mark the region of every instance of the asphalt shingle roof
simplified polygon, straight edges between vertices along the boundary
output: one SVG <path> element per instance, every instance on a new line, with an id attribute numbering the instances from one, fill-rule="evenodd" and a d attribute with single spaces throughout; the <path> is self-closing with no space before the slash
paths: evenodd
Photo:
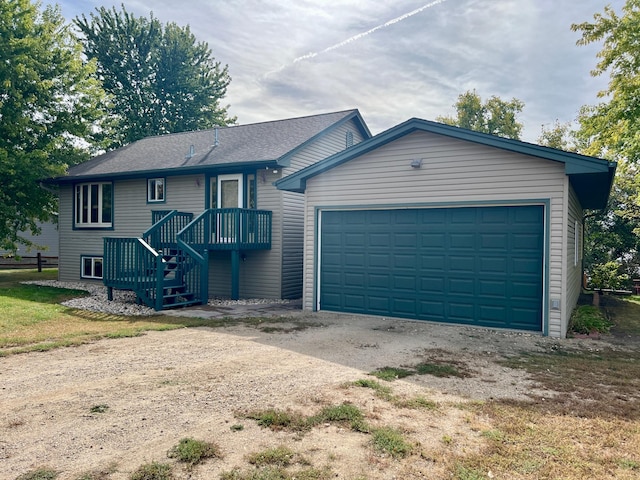
<path id="1" fill-rule="evenodd" d="M 135 142 L 119 149 L 105 153 L 69 169 L 67 176 L 58 180 L 85 177 L 133 174 L 137 172 L 156 171 L 186 168 L 195 169 L 204 167 L 280 160 L 292 151 L 335 124 L 359 114 L 357 109 L 244 125 L 222 127 L 206 130 L 150 137 Z M 194 155 L 189 157 L 191 145 L 194 150 Z M 216 131 L 218 143 L 215 147 Z"/>

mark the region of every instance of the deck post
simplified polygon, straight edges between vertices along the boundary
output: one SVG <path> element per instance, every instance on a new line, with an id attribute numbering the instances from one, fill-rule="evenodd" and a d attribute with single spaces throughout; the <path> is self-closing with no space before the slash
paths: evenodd
<path id="1" fill-rule="evenodd" d="M 231 251 L 232 284 L 231 293 L 232 300 L 239 300 L 239 295 L 240 257 L 240 253 L 239 249 L 235 249 Z"/>

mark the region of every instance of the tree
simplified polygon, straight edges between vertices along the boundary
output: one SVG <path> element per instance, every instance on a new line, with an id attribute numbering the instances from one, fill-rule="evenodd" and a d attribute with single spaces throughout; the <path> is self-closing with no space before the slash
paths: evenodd
<path id="1" fill-rule="evenodd" d="M 640 261 L 640 130 L 640 37 L 637 32 L 640 21 L 640 0 L 627 0 L 619 16 L 610 6 L 604 7 L 604 14 L 596 13 L 593 22 L 573 24 L 571 29 L 583 33 L 577 45 L 585 45 L 601 41 L 603 46 L 597 56 L 599 60 L 591 75 L 598 76 L 608 73 L 610 78 L 607 89 L 598 94 L 602 100 L 598 105 L 582 107 L 578 119 L 581 127 L 576 134 L 582 153 L 617 160 L 618 164 L 615 183 L 611 193 L 608 210 L 587 218 L 586 261 L 593 265 L 603 264 L 613 259 L 623 265 L 625 271 L 634 277 L 638 276 Z"/>
<path id="2" fill-rule="evenodd" d="M 484 103 L 474 89 L 459 95 L 458 100 L 454 105 L 457 113 L 456 117 L 436 117 L 437 121 L 450 125 L 513 139 L 519 139 L 522 131 L 522 124 L 517 121 L 516 117 L 524 107 L 524 103 L 514 98 L 508 102 L 502 100 L 496 96 L 492 96 Z"/>
<path id="3" fill-rule="evenodd" d="M 0 36 L 2 43 L 0 50 L 0 185 L 0 248 L 15 253 L 19 244 L 30 245 L 32 243 L 21 236 L 21 232 L 39 233 L 36 221 L 47 221 L 57 209 L 57 198 L 51 191 L 38 187 L 39 180 L 64 174 L 67 166 L 87 159 L 96 140 L 99 122 L 104 113 L 101 108 L 106 96 L 94 76 L 96 66 L 82 61 L 81 46 L 65 24 L 58 8 L 48 7 L 40 12 L 40 4 L 26 0 L 0 1 Z"/>
<path id="4" fill-rule="evenodd" d="M 220 105 L 230 82 L 228 68 L 215 61 L 207 44 L 196 40 L 189 28 L 170 23 L 164 26 L 151 14 L 149 18 L 137 17 L 127 12 L 123 4 L 122 11 L 100 7 L 88 19 L 83 15 L 73 21 L 83 35 L 84 52 L 88 57 L 97 61 L 99 75 L 105 89 L 113 98 L 113 116 L 117 126 L 113 134 L 111 147 L 118 147 L 148 136 L 169 133 L 174 133 L 234 123 L 235 119 L 228 116 L 227 108 Z"/>
<path id="5" fill-rule="evenodd" d="M 602 42 L 603 48 L 598 54 L 599 61 L 592 72 L 592 76 L 599 76 L 608 72 L 611 79 L 607 89 L 599 93 L 599 97 L 606 100 L 595 106 L 582 108 L 579 118 L 581 125 L 579 135 L 588 145 L 585 154 L 632 162 L 640 162 L 640 73 L 640 37 L 637 32 L 640 21 L 640 0 L 628 0 L 622 9 L 623 15 L 619 16 L 610 6 L 605 7 L 604 14 L 595 14 L 593 23 L 586 22 L 572 25 L 572 30 L 581 32 L 582 36 L 577 45 L 587 45 L 594 42 Z"/>

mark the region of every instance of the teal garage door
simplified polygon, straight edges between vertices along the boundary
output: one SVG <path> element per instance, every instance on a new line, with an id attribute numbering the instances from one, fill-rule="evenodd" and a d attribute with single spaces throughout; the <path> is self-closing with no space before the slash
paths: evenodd
<path id="1" fill-rule="evenodd" d="M 490 207 L 336 211 L 323 211 L 321 215 L 319 309 L 483 326 L 542 331 L 543 261 L 544 235 L 542 206 L 500 206 Z"/>

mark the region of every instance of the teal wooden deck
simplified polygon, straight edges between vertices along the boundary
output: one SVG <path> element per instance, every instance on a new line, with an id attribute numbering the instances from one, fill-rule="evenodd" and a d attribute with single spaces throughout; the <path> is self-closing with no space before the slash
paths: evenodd
<path id="1" fill-rule="evenodd" d="M 208 299 L 208 252 L 214 250 L 227 250 L 231 252 L 232 266 L 232 299 L 239 298 L 239 275 L 240 251 L 271 248 L 271 212 L 251 209 L 209 209 L 194 218 L 192 213 L 174 211 L 152 211 L 153 225 L 138 238 L 104 237 L 104 253 L 103 282 L 108 288 L 109 299 L 113 298 L 113 289 L 130 290 L 135 292 L 139 303 L 145 304 L 158 311 L 163 309 L 196 304 L 206 304 Z"/>

